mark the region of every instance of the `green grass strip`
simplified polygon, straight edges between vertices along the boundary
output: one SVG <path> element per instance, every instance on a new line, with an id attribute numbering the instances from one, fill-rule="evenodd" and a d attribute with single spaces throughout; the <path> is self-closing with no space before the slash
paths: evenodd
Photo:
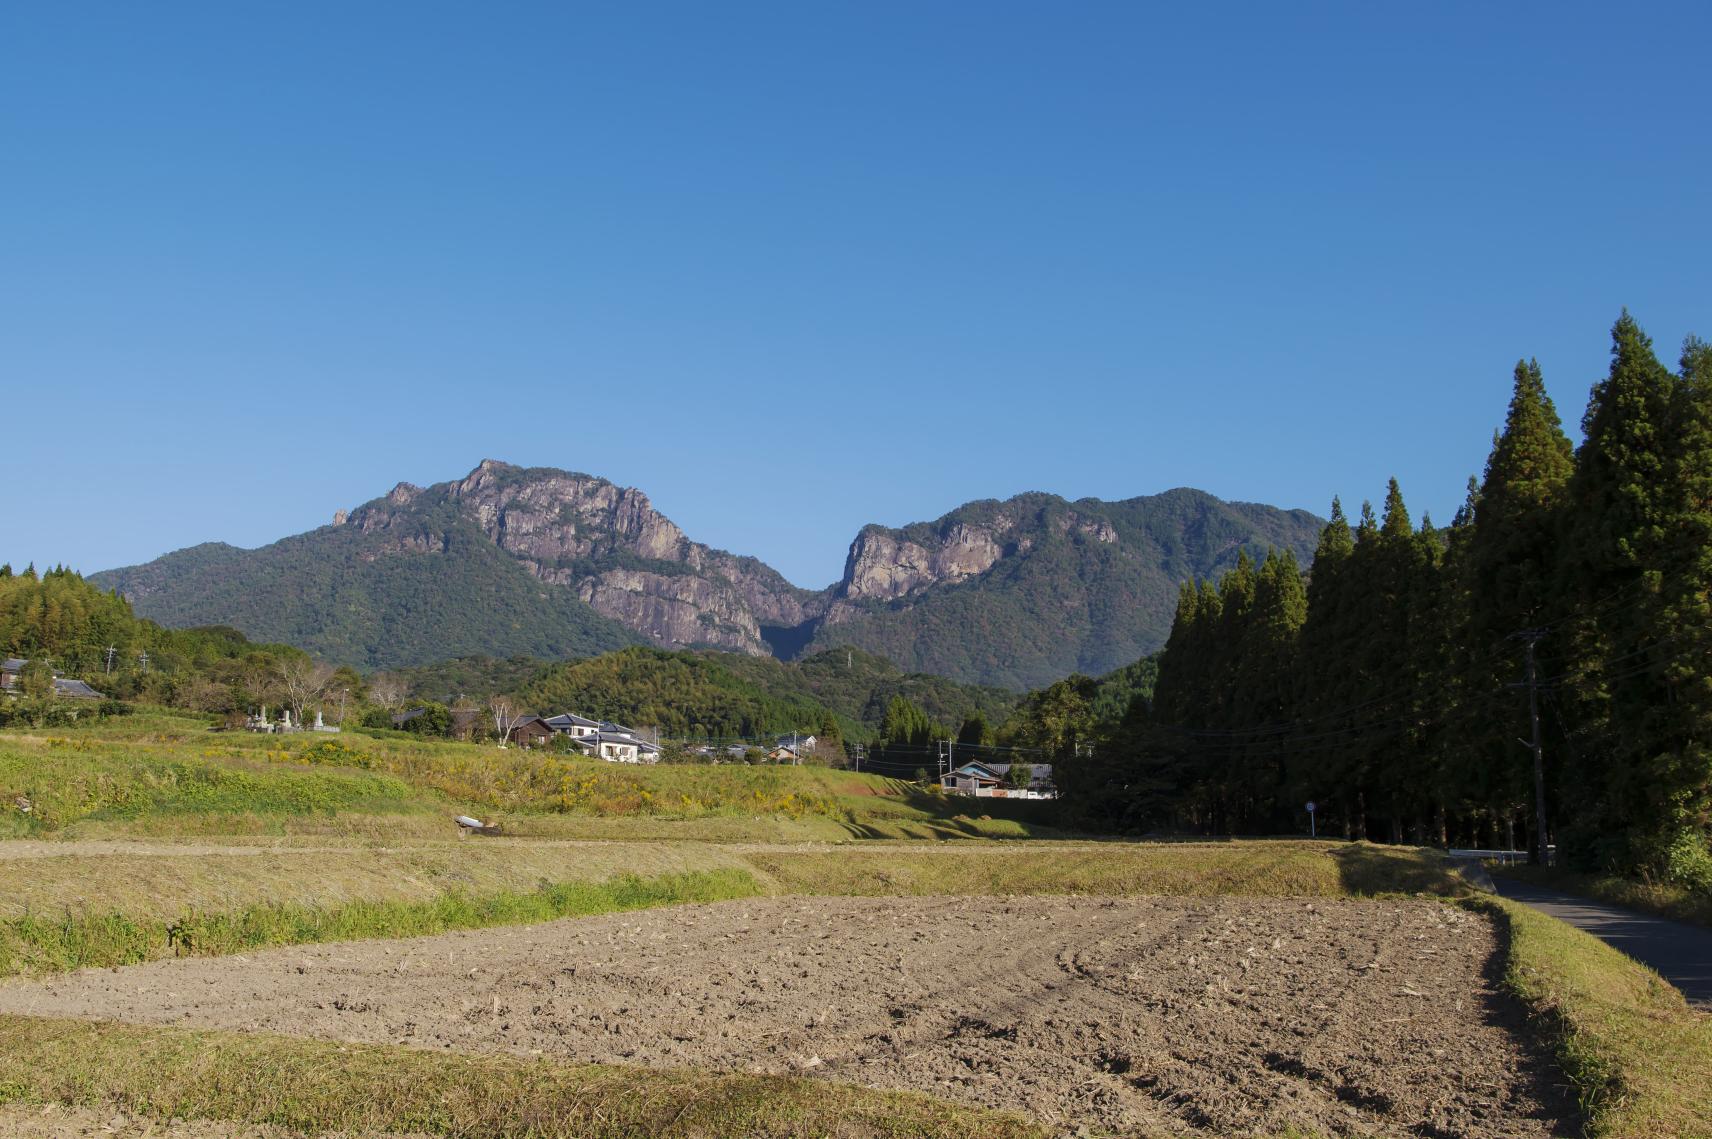
<path id="1" fill-rule="evenodd" d="M 1588 1122 L 1587 1134 L 1598 1139 L 1705 1139 L 1712 1134 L 1712 1017 L 1693 1011 L 1677 991 L 1651 970 L 1586 933 L 1528 907 L 1500 899 L 1483 898 L 1466 903 L 1496 920 L 1507 945 L 1503 985 L 1530 1007 L 1576 1091 Z"/>
<path id="2" fill-rule="evenodd" d="M 156 1118 L 204 1118 L 270 1124 L 313 1133 L 378 1131 L 502 1139 L 626 1139 L 645 1136 L 849 1137 L 853 1139 L 930 1139 L 979 1135 L 993 1139 L 1043 1139 L 1044 1131 L 1014 1116 L 946 1103 L 921 1094 L 875 1091 L 824 1080 L 560 1063 L 503 1056 L 444 1053 L 393 1046 L 349 1045 L 268 1035 L 137 1027 L 71 1020 L 0 1015 L 0 1102 L 109 1106 Z"/>
<path id="3" fill-rule="evenodd" d="M 647 877 L 624 875 L 602 881 L 547 884 L 534 891 L 470 895 L 452 891 L 427 901 L 357 901 L 330 907 L 269 903 L 223 913 L 186 913 L 174 921 L 136 920 L 121 913 L 91 914 L 68 913 L 55 917 L 28 914 L 0 922 L 0 976 L 36 976 L 88 967 L 111 967 L 175 956 L 213 956 L 268 947 L 354 939 L 414 937 L 456 930 L 547 921 L 561 918 L 757 896 L 762 886 L 747 870 L 717 869 Z"/>

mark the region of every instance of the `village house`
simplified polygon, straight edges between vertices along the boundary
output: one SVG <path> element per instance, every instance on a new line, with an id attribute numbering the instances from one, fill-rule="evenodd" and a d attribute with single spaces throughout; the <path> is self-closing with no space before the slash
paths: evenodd
<path id="1" fill-rule="evenodd" d="M 574 714 L 567 713 L 545 718 L 544 722 L 553 732 L 568 735 L 574 739 L 581 739 L 598 734 L 602 727 L 600 723 Z"/>
<path id="2" fill-rule="evenodd" d="M 523 747 L 529 748 L 546 746 L 550 744 L 556 733 L 546 720 L 537 715 L 527 715 L 518 718 L 511 726 L 507 734 L 508 741 Z"/>
<path id="3" fill-rule="evenodd" d="M 817 736 L 810 734 L 792 733 L 776 737 L 775 745 L 767 752 L 768 759 L 775 763 L 798 765 L 816 755 Z"/>
<path id="4" fill-rule="evenodd" d="M 629 728 L 615 723 L 597 721 L 573 714 L 566 713 L 546 717 L 531 715 L 518 718 L 508 732 L 508 738 L 520 746 L 529 747 L 547 746 L 557 739 L 564 739 L 584 754 L 611 762 L 634 763 L 653 763 L 658 761 L 660 748 L 655 744 L 642 738 Z"/>
<path id="5" fill-rule="evenodd" d="M 1009 776 L 1013 765 L 1008 763 L 969 761 L 943 775 L 941 779 L 942 788 L 949 793 L 980 797 L 992 797 L 1038 799 L 1056 798 L 1056 790 L 1052 780 L 1052 768 L 1050 764 L 1032 764 L 1027 788 L 1018 788 L 1011 785 Z"/>
<path id="6" fill-rule="evenodd" d="M 74 699 L 105 699 L 104 695 L 81 680 L 63 678 L 59 672 L 53 671 L 52 676 L 54 695 L 59 698 Z M 29 663 L 28 659 L 18 658 L 7 658 L 0 662 L 0 692 L 16 695 L 20 690 L 22 672 Z"/>
<path id="7" fill-rule="evenodd" d="M 592 755 L 610 762 L 635 763 L 656 763 L 659 757 L 659 748 L 651 742 L 642 739 L 630 729 L 616 724 L 602 723 L 595 735 L 582 737 L 574 741 Z"/>

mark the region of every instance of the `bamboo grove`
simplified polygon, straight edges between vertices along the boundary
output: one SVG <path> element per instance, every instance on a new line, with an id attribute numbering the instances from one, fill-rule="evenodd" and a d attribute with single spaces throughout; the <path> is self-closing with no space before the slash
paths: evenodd
<path id="1" fill-rule="evenodd" d="M 1610 372 L 1592 388 L 1579 449 L 1566 436 L 1535 362 L 1517 364 L 1508 415 L 1485 468 L 1450 526 L 1415 525 L 1394 479 L 1378 513 L 1365 503 L 1352 523 L 1336 500 L 1308 574 L 1286 553 L 1243 562 L 1221 579 L 1184 585 L 1152 701 L 1136 700 L 1091 760 L 1064 772 L 1070 804 L 1090 821 L 1129 830 L 1169 829 L 1211 833 L 1288 833 L 1307 830 L 1306 801 L 1317 802 L 1320 832 L 1383 841 L 1486 846 L 1538 841 L 1525 658 L 1533 641 L 1545 770 L 1547 835 L 1570 865 L 1644 873 L 1712 889 L 1708 836 L 1712 771 L 1712 348 L 1690 337 L 1675 373 L 1659 362 L 1648 339 L 1626 311 L 1614 327 Z"/>

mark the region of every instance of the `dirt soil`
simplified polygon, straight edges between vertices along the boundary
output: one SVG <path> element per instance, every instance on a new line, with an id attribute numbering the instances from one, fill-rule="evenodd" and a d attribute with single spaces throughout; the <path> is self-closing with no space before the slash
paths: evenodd
<path id="1" fill-rule="evenodd" d="M 0 1011 L 101 1018 L 653 1065 L 808 1073 L 875 1087 L 908 1089 L 1027 1114 L 1066 1134 L 1274 1134 L 1294 1128 L 1327 1134 L 1479 1139 L 1572 1133 L 1571 1112 L 1550 1062 L 1523 1037 L 1519 1011 L 1493 989 L 1497 936 L 1487 920 L 1438 902 L 1204 898 L 790 898 L 683 907 L 405 940 L 291 948 L 226 959 L 186 959 L 0 986 Z"/>

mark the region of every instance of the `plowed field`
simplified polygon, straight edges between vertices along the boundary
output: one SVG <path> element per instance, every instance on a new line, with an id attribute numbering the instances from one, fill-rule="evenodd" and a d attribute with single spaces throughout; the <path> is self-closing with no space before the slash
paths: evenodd
<path id="1" fill-rule="evenodd" d="M 1550 1064 L 1519 1033 L 1519 1013 L 1492 989 L 1496 934 L 1485 919 L 1437 902 L 1212 898 L 789 898 L 692 906 L 422 938 L 294 948 L 223 959 L 186 959 L 0 986 L 0 1011 L 264 1031 L 435 1048 L 502 1050 L 577 1060 L 813 1074 L 880 1088 L 912 1089 L 1032 1116 L 1063 1132 L 1274 1134 L 1288 1129 L 1432 1139 L 1546 1136 L 1569 1130 Z"/>

